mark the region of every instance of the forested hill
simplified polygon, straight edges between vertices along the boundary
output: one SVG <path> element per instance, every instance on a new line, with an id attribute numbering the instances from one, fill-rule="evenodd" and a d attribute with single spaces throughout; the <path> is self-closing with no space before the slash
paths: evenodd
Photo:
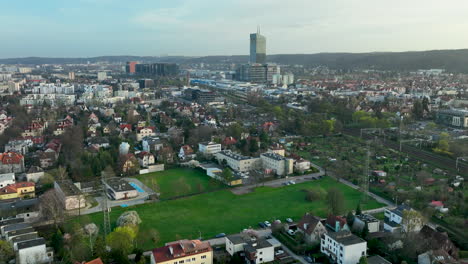
<path id="1" fill-rule="evenodd" d="M 386 52 L 364 53 L 328 53 L 306 54 L 283 54 L 269 55 L 267 59 L 269 62 L 273 62 L 281 64 L 296 64 L 308 66 L 327 66 L 333 69 L 367 69 L 412 71 L 420 69 L 442 68 L 450 72 L 455 72 L 468 73 L 468 49 L 460 50 L 440 50 L 409 52 Z M 46 58 L 34 57 L 22 58 L 0 59 L 0 64 L 53 64 L 98 62 L 98 61 L 121 62 L 131 61 L 150 62 L 201 63 L 244 63 L 248 61 L 248 55 L 235 55 L 233 56 L 212 56 L 196 57 L 174 56 L 157 57 L 153 56 L 106 56 L 86 58 Z"/>

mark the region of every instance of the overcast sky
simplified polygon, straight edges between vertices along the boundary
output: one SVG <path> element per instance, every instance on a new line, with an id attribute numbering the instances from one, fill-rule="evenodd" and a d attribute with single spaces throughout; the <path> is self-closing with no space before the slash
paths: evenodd
<path id="1" fill-rule="evenodd" d="M 69 0 L 0 0 L 0 58 L 35 56 L 64 57 L 86 57 L 106 55 L 186 55 L 191 56 L 248 54 L 249 34 L 256 31 L 257 25 L 261 26 L 261 33 L 267 37 L 267 54 L 337 52 L 404 51 L 413 50 L 448 49 L 468 48 L 468 0 L 258 0 Z"/>

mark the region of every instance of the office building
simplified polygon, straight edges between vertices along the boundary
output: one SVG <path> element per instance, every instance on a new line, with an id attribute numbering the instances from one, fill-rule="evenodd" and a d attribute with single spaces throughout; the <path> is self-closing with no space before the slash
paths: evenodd
<path id="1" fill-rule="evenodd" d="M 437 114 L 437 119 L 438 123 L 445 125 L 454 127 L 462 129 L 464 129 L 468 128 L 468 110 L 462 109 L 442 109 L 444 110 L 439 110 Z"/>
<path id="2" fill-rule="evenodd" d="M 265 84 L 272 84 L 274 79 L 272 78 L 276 75 L 279 75 L 280 71 L 280 67 L 274 64 L 261 64 L 255 63 L 253 64 L 244 64 L 239 67 L 236 74 L 238 80 L 241 81 L 256 83 Z"/>
<path id="3" fill-rule="evenodd" d="M 254 33 L 250 34 L 250 63 L 254 63 L 265 64 L 266 62 L 266 39 L 262 34 L 261 36 L 260 31 L 258 28 L 257 33 Z"/>
<path id="4" fill-rule="evenodd" d="M 209 103 L 214 102 L 216 97 L 215 93 L 209 90 L 187 88 L 184 92 L 184 97 L 188 100 L 196 102 L 200 104 L 205 104 Z"/>
<path id="5" fill-rule="evenodd" d="M 135 74 L 136 72 L 136 68 L 137 62 L 133 61 L 129 61 L 128 63 L 127 61 L 126 68 L 126 73 L 131 74 Z"/>
<path id="6" fill-rule="evenodd" d="M 199 151 L 204 154 L 207 155 L 211 155 L 217 153 L 221 151 L 221 144 L 220 144 L 213 142 L 201 142 L 203 143 L 199 143 Z"/>
<path id="7" fill-rule="evenodd" d="M 146 75 L 159 76 L 174 76 L 178 74 L 179 68 L 178 70 L 178 65 L 173 63 L 153 63 L 151 64 L 136 64 L 135 66 L 135 70 L 136 74 Z"/>
<path id="8" fill-rule="evenodd" d="M 71 80 L 75 80 L 75 72 L 69 72 L 69 79 Z"/>

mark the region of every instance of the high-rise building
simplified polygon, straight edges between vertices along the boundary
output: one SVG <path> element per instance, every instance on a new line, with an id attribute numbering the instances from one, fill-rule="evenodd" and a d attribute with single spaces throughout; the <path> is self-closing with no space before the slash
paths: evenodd
<path id="1" fill-rule="evenodd" d="M 269 84 L 273 84 L 273 77 L 275 74 L 279 74 L 280 70 L 280 66 L 273 64 L 261 64 L 256 63 L 252 64 L 244 64 L 239 67 L 236 74 L 239 81 L 246 81 L 254 83 Z"/>
<path id="2" fill-rule="evenodd" d="M 266 38 L 260 34 L 260 31 L 258 27 L 257 33 L 254 33 L 250 34 L 250 63 L 258 63 L 262 64 L 266 63 Z"/>
<path id="3" fill-rule="evenodd" d="M 129 61 L 128 63 L 127 61 L 126 68 L 126 73 L 132 74 L 136 73 L 136 68 L 137 62 L 133 61 Z"/>
<path id="4" fill-rule="evenodd" d="M 70 80 L 74 80 L 75 78 L 75 72 L 69 72 L 69 78 Z"/>

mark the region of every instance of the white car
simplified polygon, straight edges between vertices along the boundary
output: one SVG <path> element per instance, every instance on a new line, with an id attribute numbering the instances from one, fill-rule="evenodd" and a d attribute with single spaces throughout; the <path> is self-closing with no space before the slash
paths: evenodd
<path id="1" fill-rule="evenodd" d="M 291 223 L 294 221 L 290 218 L 287 218 L 286 221 L 287 223 Z"/>
<path id="2" fill-rule="evenodd" d="M 264 223 L 267 227 L 271 227 L 271 223 L 269 221 L 265 221 Z"/>
<path id="3" fill-rule="evenodd" d="M 290 229 L 286 232 L 290 235 L 293 236 L 295 233 L 295 231 L 291 229 Z"/>

